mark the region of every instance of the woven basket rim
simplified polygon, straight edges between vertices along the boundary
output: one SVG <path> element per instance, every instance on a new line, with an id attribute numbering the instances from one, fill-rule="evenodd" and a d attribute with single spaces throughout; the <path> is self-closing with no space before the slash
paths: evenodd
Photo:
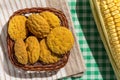
<path id="1" fill-rule="evenodd" d="M 69 56 L 70 52 L 67 52 L 67 54 L 65 54 L 61 60 L 53 64 L 46 65 L 40 64 L 34 65 L 30 65 L 26 64 L 28 65 L 23 65 L 18 62 L 17 61 L 14 55 L 14 42 L 10 37 L 8 33 L 8 29 L 7 31 L 7 45 L 8 55 L 9 59 L 14 66 L 18 68 L 20 68 L 24 70 L 31 71 L 49 71 L 58 70 L 63 67 L 65 66 L 65 65 L 68 61 Z M 7 25 L 7 30 L 9 26 L 9 22 L 13 16 L 14 17 L 16 15 L 21 15 L 31 13 L 39 13 L 44 11 L 48 11 L 52 12 L 57 15 L 60 19 L 61 21 L 61 25 L 63 26 L 67 26 L 65 27 L 69 28 L 67 19 L 63 12 L 54 8 L 44 7 L 45 8 L 39 7 L 36 7 L 32 8 L 27 8 L 18 10 L 13 13 L 10 17 Z M 38 63 L 40 63 L 39 61 Z"/>

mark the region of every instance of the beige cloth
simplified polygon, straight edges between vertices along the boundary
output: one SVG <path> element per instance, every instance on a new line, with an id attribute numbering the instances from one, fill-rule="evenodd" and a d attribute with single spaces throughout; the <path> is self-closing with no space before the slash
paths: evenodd
<path id="1" fill-rule="evenodd" d="M 74 28 L 73 23 L 71 19 L 69 7 L 68 6 L 66 0 L 0 0 L 0 80 L 22 80 L 41 80 L 51 80 L 66 77 L 72 76 L 76 77 L 80 77 L 84 72 L 86 68 L 85 67 L 85 66 L 82 55 L 81 54 L 79 45 L 76 38 Z M 67 18 L 69 22 L 69 27 L 70 29 L 73 33 L 74 34 L 75 42 L 74 46 L 70 52 L 71 52 L 69 60 L 65 67 L 61 69 L 57 72 L 38 72 L 24 71 L 20 69 L 15 68 L 11 63 L 9 60 L 7 52 L 7 45 L 6 41 L 7 31 L 7 22 L 11 14 L 12 16 L 13 12 L 19 9 L 27 8 L 31 8 L 32 7 L 53 7 L 58 9 L 62 11 L 63 11 Z"/>

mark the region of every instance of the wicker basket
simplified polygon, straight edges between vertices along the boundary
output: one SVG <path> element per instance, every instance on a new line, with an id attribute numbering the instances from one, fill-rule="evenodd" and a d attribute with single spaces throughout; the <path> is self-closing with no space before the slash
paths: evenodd
<path id="1" fill-rule="evenodd" d="M 24 70 L 35 71 L 49 71 L 58 70 L 63 67 L 64 67 L 68 60 L 70 52 L 66 53 L 68 54 L 63 55 L 63 57 L 57 62 L 53 64 L 43 64 L 40 62 L 39 61 L 32 65 L 28 64 L 24 65 L 20 64 L 16 59 L 16 58 L 14 54 L 14 42 L 10 37 L 8 33 L 7 38 L 7 46 L 9 59 L 13 65 L 17 67 L 18 68 L 20 68 Z M 19 10 L 13 13 L 14 14 L 10 17 L 9 21 L 13 16 L 18 15 L 23 15 L 31 13 L 39 13 L 44 11 L 48 11 L 52 12 L 58 16 L 61 21 L 61 25 L 64 26 L 66 26 L 68 29 L 68 22 L 64 14 L 60 11 L 53 8 L 49 8 L 45 7 L 47 8 L 27 8 Z"/>

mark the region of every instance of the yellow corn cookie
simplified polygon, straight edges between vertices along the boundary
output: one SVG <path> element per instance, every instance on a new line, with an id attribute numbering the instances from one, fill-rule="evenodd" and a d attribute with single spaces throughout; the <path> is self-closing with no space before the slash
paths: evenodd
<path id="1" fill-rule="evenodd" d="M 17 39 L 15 42 L 14 51 L 15 49 L 15 55 L 18 62 L 22 64 L 27 64 L 28 62 L 28 54 L 27 53 L 25 44 L 23 40 L 21 39 Z"/>
<path id="2" fill-rule="evenodd" d="M 37 14 L 31 14 L 28 18 L 27 23 L 26 21 L 27 25 L 27 26 L 30 32 L 34 34 L 36 37 L 41 38 L 46 37 L 50 31 L 50 27 L 46 20 L 41 16 Z"/>
<path id="3" fill-rule="evenodd" d="M 11 39 L 16 40 L 22 38 L 20 39 L 25 39 L 27 35 L 27 30 L 25 25 L 26 21 L 27 20 L 25 16 L 19 15 L 14 16 L 9 22 L 8 33 L 9 34 Z"/>
<path id="4" fill-rule="evenodd" d="M 25 43 L 26 41 L 26 48 L 27 46 L 26 50 L 27 48 L 28 58 L 30 63 L 33 64 L 38 61 L 39 58 L 40 48 L 39 42 L 35 36 L 30 36 L 26 39 Z"/>
<path id="5" fill-rule="evenodd" d="M 64 27 L 57 27 L 53 29 L 47 37 L 47 44 L 51 51 L 57 54 L 64 54 L 69 51 L 72 47 L 74 43 L 74 39 L 72 34 L 71 31 Z"/>
<path id="6" fill-rule="evenodd" d="M 47 64 L 54 63 L 58 61 L 59 60 L 58 56 L 57 56 L 49 50 L 46 44 L 45 39 L 44 39 L 40 41 L 40 55 L 39 60 Z"/>
<path id="7" fill-rule="evenodd" d="M 58 17 L 53 13 L 48 11 L 45 11 L 39 14 L 43 17 L 44 17 L 45 21 L 46 19 L 51 28 L 59 27 L 60 25 L 60 21 Z"/>

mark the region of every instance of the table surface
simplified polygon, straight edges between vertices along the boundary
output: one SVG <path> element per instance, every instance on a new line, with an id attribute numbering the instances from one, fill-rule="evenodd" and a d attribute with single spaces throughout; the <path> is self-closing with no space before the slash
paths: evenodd
<path id="1" fill-rule="evenodd" d="M 74 24 L 75 30 L 80 46 L 81 51 L 85 61 L 86 67 L 86 71 L 82 77 L 80 78 L 64 78 L 64 80 L 116 80 L 116 78 L 113 70 L 109 60 L 103 44 L 102 42 L 99 34 L 95 23 L 94 20 L 91 10 L 89 2 L 89 0 L 68 0 L 68 2 L 72 16 L 72 19 Z"/>
<path id="2" fill-rule="evenodd" d="M 79 41 L 81 52 L 82 50 L 82 54 L 84 58 L 85 62 L 87 68 L 85 73 L 84 74 L 81 78 L 65 78 L 65 80 L 67 79 L 68 80 L 72 80 L 70 79 L 75 80 L 116 80 L 116 78 L 113 70 L 111 65 L 107 54 L 105 50 L 104 46 L 102 42 L 96 26 L 91 10 L 89 2 L 89 0 L 68 0 L 68 3 L 71 11 L 72 17 L 72 18 L 74 25 L 77 37 Z"/>

